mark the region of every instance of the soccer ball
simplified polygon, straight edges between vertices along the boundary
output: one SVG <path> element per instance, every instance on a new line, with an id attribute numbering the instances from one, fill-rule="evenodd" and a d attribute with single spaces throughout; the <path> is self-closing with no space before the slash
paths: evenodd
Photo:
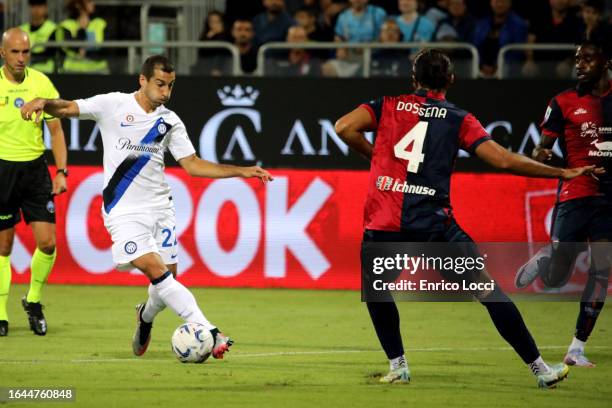
<path id="1" fill-rule="evenodd" d="M 179 361 L 186 363 L 203 363 L 211 355 L 214 344 L 214 340 L 212 334 L 203 325 L 196 323 L 185 323 L 178 327 L 173 334 L 171 342 L 172 349 Z"/>

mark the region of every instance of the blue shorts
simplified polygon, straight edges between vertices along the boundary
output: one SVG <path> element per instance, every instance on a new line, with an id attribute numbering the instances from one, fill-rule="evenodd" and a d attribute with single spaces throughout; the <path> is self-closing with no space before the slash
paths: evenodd
<path id="1" fill-rule="evenodd" d="M 599 197 L 588 197 L 580 198 L 559 203 L 555 207 L 551 231 L 552 241 L 565 242 L 575 242 L 598 241 L 604 240 L 608 241 L 612 241 L 612 199 L 597 196 Z"/>

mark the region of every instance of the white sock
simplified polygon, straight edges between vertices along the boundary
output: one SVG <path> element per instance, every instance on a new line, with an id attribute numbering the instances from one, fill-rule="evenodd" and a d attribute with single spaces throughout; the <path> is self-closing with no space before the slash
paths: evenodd
<path id="1" fill-rule="evenodd" d="M 535 361 L 529 364 L 529 367 L 534 375 L 538 375 L 547 373 L 551 370 L 549 366 L 545 363 L 541 356 L 539 356 Z"/>
<path id="2" fill-rule="evenodd" d="M 567 351 L 577 349 L 581 351 L 585 351 L 584 350 L 586 343 L 574 337 Z"/>
<path id="3" fill-rule="evenodd" d="M 401 367 L 407 367 L 407 362 L 405 358 L 405 355 L 402 355 L 402 356 L 392 359 L 389 360 L 390 364 L 390 370 L 395 370 Z"/>
<path id="4" fill-rule="evenodd" d="M 156 293 L 162 301 L 180 317 L 187 322 L 192 322 L 204 325 L 207 330 L 211 330 L 215 328 L 206 318 L 198 306 L 195 298 L 189 290 L 173 278 L 172 274 L 168 274 L 162 281 L 153 285 Z"/>
<path id="5" fill-rule="evenodd" d="M 142 313 L 142 320 L 148 323 L 152 322 L 157 314 L 166 308 L 166 305 L 156 292 L 153 284 L 150 284 L 148 288 L 148 296 L 147 302 L 144 309 Z"/>

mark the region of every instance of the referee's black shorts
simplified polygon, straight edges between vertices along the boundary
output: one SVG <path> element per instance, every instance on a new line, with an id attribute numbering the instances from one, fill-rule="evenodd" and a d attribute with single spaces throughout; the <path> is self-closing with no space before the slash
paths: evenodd
<path id="1" fill-rule="evenodd" d="M 38 221 L 55 223 L 55 208 L 52 194 L 52 183 L 45 158 L 42 156 L 32 161 L 19 162 L 0 160 L 0 231 L 11 228 L 20 222 L 22 212 L 26 223 Z"/>

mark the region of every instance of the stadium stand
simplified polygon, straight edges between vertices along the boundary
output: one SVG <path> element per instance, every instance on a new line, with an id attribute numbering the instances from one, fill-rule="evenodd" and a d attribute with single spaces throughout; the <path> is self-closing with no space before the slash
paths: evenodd
<path id="1" fill-rule="evenodd" d="M 51 71 L 63 72 L 133 73 L 144 58 L 154 53 L 165 53 L 179 62 L 179 72 L 183 74 L 213 75 L 276 75 L 266 66 L 273 66 L 291 50 L 302 46 L 322 61 L 322 68 L 314 71 L 322 75 L 363 77 L 379 71 L 377 66 L 389 64 L 390 53 L 397 59 L 396 66 L 411 67 L 410 58 L 416 48 L 439 45 L 453 55 L 457 63 L 458 76 L 492 78 L 524 77 L 531 78 L 557 77 L 569 79 L 575 75 L 570 64 L 575 43 L 585 38 L 610 37 L 610 0 L 552 0 L 535 4 L 526 0 L 409 0 L 388 1 L 368 0 L 268 0 L 243 2 L 234 0 L 127 0 L 69 1 L 72 12 L 64 7 L 65 2 L 49 2 L 48 21 L 58 21 L 75 43 L 69 48 L 66 43 L 51 41 L 43 47 L 47 55 L 57 55 L 50 63 Z M 30 21 L 28 0 L 7 0 L 3 5 L 5 26 L 27 25 Z M 387 17 L 395 18 L 400 27 L 405 47 L 387 49 L 388 40 L 381 41 L 381 26 Z M 231 35 L 236 19 L 253 22 L 254 47 L 245 47 Z M 306 30 L 306 41 L 287 44 L 287 30 L 296 23 Z M 78 12 L 80 3 L 94 5 L 91 17 Z M 373 19 L 368 32 L 363 32 L 362 18 Z M 359 46 L 338 48 L 333 44 L 345 41 Z M 90 23 L 80 25 L 80 18 Z M 259 46 L 272 44 L 272 49 Z M 270 63 L 257 64 L 262 59 Z M 471 47 L 478 51 L 475 57 Z"/>

